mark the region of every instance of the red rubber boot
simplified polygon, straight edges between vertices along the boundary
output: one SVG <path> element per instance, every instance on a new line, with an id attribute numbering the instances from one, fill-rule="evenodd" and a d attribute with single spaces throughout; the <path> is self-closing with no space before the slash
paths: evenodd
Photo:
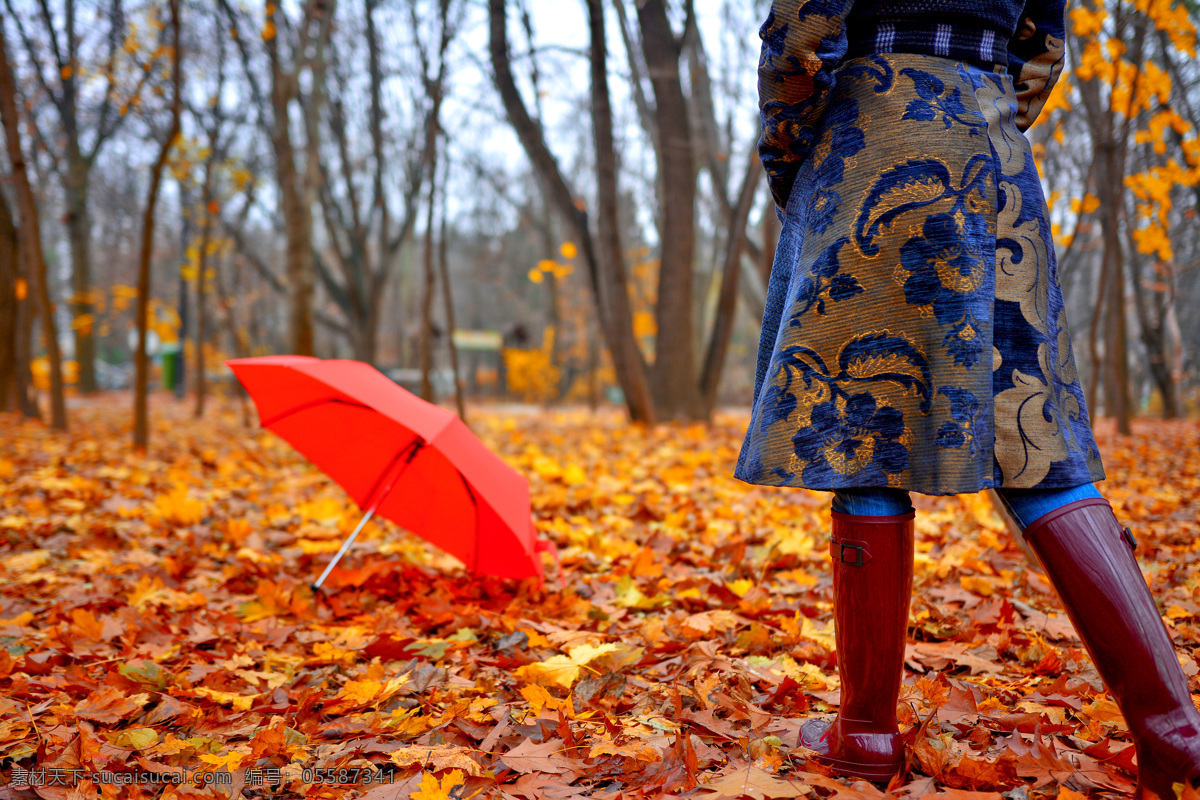
<path id="1" fill-rule="evenodd" d="M 1134 556 L 1132 535 L 1119 524 L 1107 502 L 1098 497 L 1068 504 L 1033 521 L 1024 534 L 1062 600 L 1068 614 L 1107 687 L 1120 708 L 1135 741 L 1139 775 L 1137 798 L 1152 792 L 1164 800 L 1174 799 L 1173 782 L 1190 783 L 1200 778 L 1200 721 L 1172 642 Z"/>
<path id="2" fill-rule="evenodd" d="M 841 704 L 835 721 L 812 720 L 802 725 L 798 743 L 819 753 L 818 760 L 840 774 L 875 781 L 887 781 L 904 767 L 904 754 L 896 714 L 904 657 L 912 583 L 914 512 L 897 516 L 857 516 L 833 512 L 831 551 L 833 562 L 835 639 L 841 687 Z"/>

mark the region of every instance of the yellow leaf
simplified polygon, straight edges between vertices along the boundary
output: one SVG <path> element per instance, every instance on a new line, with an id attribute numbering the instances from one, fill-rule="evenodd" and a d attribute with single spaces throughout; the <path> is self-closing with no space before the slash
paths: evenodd
<path id="1" fill-rule="evenodd" d="M 158 743 L 158 734 L 154 729 L 143 727 L 120 731 L 110 737 L 109 741 L 116 746 L 136 750 L 142 750 Z"/>
<path id="2" fill-rule="evenodd" d="M 527 274 L 530 281 L 536 283 L 542 283 L 544 279 L 544 275 L 542 271 L 536 268 L 531 268 Z"/>
<path id="3" fill-rule="evenodd" d="M 540 714 L 543 708 L 548 707 L 553 710 L 561 708 L 566 701 L 557 699 L 550 695 L 542 686 L 533 684 L 527 684 L 521 687 L 520 693 L 529 703 L 531 708 L 535 714 Z"/>
<path id="4" fill-rule="evenodd" d="M 166 522 L 173 525 L 185 526 L 199 523 L 204 517 L 206 510 L 204 503 L 189 497 L 187 487 L 181 484 L 166 494 L 158 495 L 155 499 L 155 508 L 161 518 Z"/>
<path id="5" fill-rule="evenodd" d="M 1083 714 L 1104 724 L 1114 727 L 1125 728 L 1124 718 L 1119 709 L 1113 701 L 1106 697 L 1098 697 L 1091 703 L 1082 708 Z"/>
<path id="6" fill-rule="evenodd" d="M 479 792 L 464 797 L 455 792 L 464 784 L 464 777 L 462 771 L 456 769 L 447 774 L 439 780 L 435 775 L 427 772 L 423 774 L 419 788 L 410 795 L 411 800 L 465 800 L 465 797 L 472 797 Z"/>
<path id="7" fill-rule="evenodd" d="M 335 697 L 334 702 L 340 709 L 361 707 L 375 705 L 386 700 L 396 693 L 407 681 L 407 677 L 401 676 L 384 682 L 367 678 L 349 680 Z"/>
<path id="8" fill-rule="evenodd" d="M 832 652 L 835 648 L 835 638 L 832 621 L 821 627 L 817 627 L 816 623 L 808 617 L 801 617 L 801 634 L 803 638 L 818 643 Z"/>
<path id="9" fill-rule="evenodd" d="M 248 754 L 237 752 L 231 752 L 224 755 L 203 754 L 199 754 L 199 760 L 210 767 L 212 771 L 217 771 L 223 769 L 227 769 L 231 772 L 241 768 Z"/>
<path id="10" fill-rule="evenodd" d="M 576 464 L 571 464 L 562 472 L 562 479 L 565 484 L 572 486 L 581 485 L 587 482 L 587 476 L 583 469 Z"/>
<path id="11" fill-rule="evenodd" d="M 220 691 L 201 686 L 192 690 L 197 694 L 220 704 L 230 704 L 236 711 L 249 711 L 258 695 L 243 695 L 235 693 Z"/>
<path id="12" fill-rule="evenodd" d="M 576 245 L 572 242 L 568 241 L 562 244 L 560 248 L 560 252 L 563 257 L 567 259 L 571 259 L 575 258 L 578 252 Z"/>
<path id="13" fill-rule="evenodd" d="M 974 575 L 963 576 L 960 580 L 960 584 L 963 589 L 984 596 L 989 596 L 994 592 L 995 588 L 993 584 L 987 577 Z"/>
<path id="14" fill-rule="evenodd" d="M 728 582 L 724 585 L 741 598 L 744 596 L 756 585 L 755 582 L 749 579 L 741 579 Z"/>
<path id="15" fill-rule="evenodd" d="M 621 646 L 614 643 L 607 643 L 596 646 L 590 645 L 580 645 L 571 649 L 566 656 L 558 655 L 541 662 L 523 666 L 515 671 L 517 677 L 532 683 L 554 685 L 569 690 L 579 677 L 582 670 L 592 661 L 620 650 Z"/>

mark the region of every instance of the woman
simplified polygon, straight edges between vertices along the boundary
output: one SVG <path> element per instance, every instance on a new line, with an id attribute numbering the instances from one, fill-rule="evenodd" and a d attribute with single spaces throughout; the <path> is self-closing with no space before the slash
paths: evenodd
<path id="1" fill-rule="evenodd" d="M 759 80 L 762 133 L 759 149 L 783 224 L 762 327 L 752 418 L 735 475 L 750 483 L 831 490 L 836 639 L 843 698 L 835 721 L 805 723 L 799 740 L 839 773 L 882 781 L 897 773 L 904 760 L 895 714 L 902 669 L 912 577 L 914 513 L 907 493 L 953 494 L 997 488 L 1049 576 L 1135 737 L 1140 789 L 1170 798 L 1172 782 L 1200 779 L 1200 722 L 1170 640 L 1131 550 L 1135 544 L 1092 483 L 1104 477 L 1072 357 L 1044 197 L 1025 132 L 1043 106 L 1063 66 L 1064 0 L 1030 0 L 1024 7 L 1004 0 L 776 0 L 763 28 Z"/>

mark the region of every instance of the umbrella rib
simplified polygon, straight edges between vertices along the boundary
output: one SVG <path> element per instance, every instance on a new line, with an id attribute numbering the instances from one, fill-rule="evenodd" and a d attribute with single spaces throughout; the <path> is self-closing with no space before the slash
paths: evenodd
<path id="1" fill-rule="evenodd" d="M 478 569 L 480 545 L 479 528 L 480 518 L 479 509 L 479 505 L 471 486 L 461 471 L 457 471 L 459 476 L 475 509 L 475 542 L 472 572 L 477 574 Z"/>
<path id="2" fill-rule="evenodd" d="M 268 420 L 261 422 L 262 427 L 266 428 L 287 417 L 308 409 L 327 403 L 335 403 L 362 408 L 368 410 L 373 410 L 370 406 L 355 401 L 332 397 L 328 397 L 306 403 L 288 410 L 277 415 Z"/>
<path id="3" fill-rule="evenodd" d="M 422 438 L 416 437 L 401 448 L 388 463 L 386 467 L 380 471 L 379 476 L 369 492 L 364 498 L 364 502 L 369 502 L 374 498 L 384 479 L 401 457 L 408 453 L 408 458 L 405 463 L 405 467 L 409 464 L 426 444 Z M 401 473 L 397 473 L 379 498 L 381 502 L 384 496 Z"/>

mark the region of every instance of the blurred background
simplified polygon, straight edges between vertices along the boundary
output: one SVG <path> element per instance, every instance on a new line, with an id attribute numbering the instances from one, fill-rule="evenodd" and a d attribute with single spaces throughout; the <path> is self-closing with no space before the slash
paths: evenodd
<path id="1" fill-rule="evenodd" d="M 232 386 L 223 359 L 275 352 L 368 360 L 407 388 L 437 402 L 504 401 L 625 405 L 633 420 L 708 419 L 717 405 L 749 407 L 760 320 L 778 225 L 755 152 L 757 32 L 770 4 L 704 0 L 3 0 L 0 105 L 6 137 L 0 170 L 0 406 L 66 426 L 72 399 L 105 390 L 173 391 L 203 415 L 206 399 Z M 1200 401 L 1200 228 L 1200 76 L 1193 0 L 1080 1 L 1068 13 L 1068 67 L 1031 136 L 1049 198 L 1075 354 L 1094 416 L 1114 417 L 1122 432 L 1134 415 L 1193 416 Z"/>

